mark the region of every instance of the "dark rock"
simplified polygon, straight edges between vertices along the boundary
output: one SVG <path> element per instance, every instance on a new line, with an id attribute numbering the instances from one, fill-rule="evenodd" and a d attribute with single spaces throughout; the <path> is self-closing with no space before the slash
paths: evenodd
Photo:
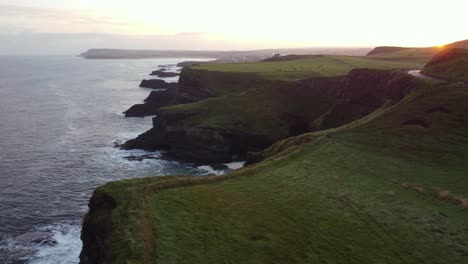
<path id="1" fill-rule="evenodd" d="M 154 127 L 150 130 L 142 134 L 135 139 L 128 141 L 122 145 L 122 149 L 142 149 L 150 151 L 163 150 L 167 152 L 167 156 L 180 160 L 193 162 L 199 164 L 218 164 L 230 162 L 236 160 L 244 160 L 248 151 L 261 151 L 275 141 L 265 136 L 236 131 L 230 131 L 219 129 L 199 127 L 193 127 L 184 123 L 184 119 L 191 113 L 174 113 L 163 111 L 160 108 L 157 113 L 158 117 L 154 119 Z"/>
<path id="2" fill-rule="evenodd" d="M 169 89 L 162 91 L 152 91 L 149 95 L 144 101 L 144 104 L 138 104 L 134 105 L 124 112 L 126 117 L 143 117 L 147 116 L 156 115 L 157 110 L 161 107 L 167 106 L 173 104 L 175 100 L 176 93 L 176 89 Z"/>
<path id="3" fill-rule="evenodd" d="M 166 81 L 158 79 L 151 79 L 149 80 L 144 80 L 141 82 L 140 87 L 146 88 L 159 89 L 170 89 L 175 88 L 177 87 L 177 83 L 167 83 Z"/>
<path id="4" fill-rule="evenodd" d="M 102 191 L 95 190 L 89 203 L 89 210 L 84 219 L 81 235 L 81 239 L 83 242 L 83 247 L 80 256 L 80 264 L 112 263 L 109 260 L 109 255 L 112 254 L 107 241 L 112 235 L 113 231 L 112 214 L 112 210 L 117 207 L 117 204 L 113 197 Z"/>
<path id="5" fill-rule="evenodd" d="M 154 71 L 149 75 L 156 76 L 157 76 L 161 78 L 171 77 L 175 77 L 180 75 L 179 73 L 173 72 L 168 72 L 164 69 L 165 70 L 158 70 Z"/>
<path id="6" fill-rule="evenodd" d="M 208 98 L 213 96 L 213 95 L 206 86 L 205 76 L 201 76 L 197 73 L 190 69 L 184 68 L 181 73 L 178 84 L 179 86 L 178 92 L 176 98 L 176 102 L 181 104 L 184 103 L 188 103 L 200 101 Z"/>
<path id="7" fill-rule="evenodd" d="M 125 157 L 123 158 L 130 161 L 141 161 L 149 159 L 159 159 L 161 158 L 160 155 L 150 154 L 144 154 L 146 155 L 142 155 L 136 156 L 138 155 L 133 155 Z"/>
<path id="8" fill-rule="evenodd" d="M 127 117 L 143 117 L 147 116 L 156 115 L 156 110 L 157 112 L 158 107 L 153 106 L 152 104 L 145 103 L 143 104 L 137 104 L 130 107 L 129 109 L 124 112 L 126 118 Z"/>
<path id="9" fill-rule="evenodd" d="M 46 245 L 53 245 L 57 244 L 57 242 L 54 238 L 52 233 L 50 232 L 30 232 L 17 236 L 16 238 L 18 242 L 23 243 L 28 243 Z"/>

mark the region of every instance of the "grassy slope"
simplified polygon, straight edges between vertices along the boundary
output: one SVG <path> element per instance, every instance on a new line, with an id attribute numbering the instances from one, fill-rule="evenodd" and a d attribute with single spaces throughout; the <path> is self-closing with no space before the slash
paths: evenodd
<path id="1" fill-rule="evenodd" d="M 465 158 L 468 154 L 468 91 L 467 87 L 441 86 L 419 91 L 390 109 L 383 109 L 359 122 L 338 129 L 307 134 L 281 142 L 266 151 L 271 157 L 260 163 L 230 174 L 222 181 L 217 178 L 157 178 L 111 183 L 97 190 L 118 196 L 120 205 L 114 213 L 120 230 L 132 230 L 123 236 L 113 238 L 113 246 L 120 255 L 114 263 L 124 263 L 127 259 L 132 263 L 445 263 L 468 263 L 468 243 L 468 212 L 463 210 L 455 202 L 436 199 L 431 188 L 437 187 L 468 198 L 468 168 Z M 430 125 L 427 129 L 419 126 L 401 126 L 407 120 L 423 120 Z M 158 185 L 182 185 L 177 188 L 156 190 L 149 184 Z M 205 184 L 182 186 L 204 180 Z M 124 195 L 128 190 L 134 190 L 132 196 Z M 285 149 L 276 154 L 275 149 Z"/>
<path id="2" fill-rule="evenodd" d="M 468 49 L 446 49 L 438 53 L 423 69 L 424 73 L 434 77 L 446 80 L 453 81 L 461 81 L 468 82 Z"/>
<path id="3" fill-rule="evenodd" d="M 265 62 L 243 63 L 219 64 L 215 64 L 205 63 L 193 68 L 205 70 L 229 72 L 235 72 L 256 73 L 267 79 L 286 80 L 296 80 L 318 76 L 342 76 L 347 74 L 351 69 L 358 68 L 372 68 L 383 69 L 406 68 L 421 68 L 425 63 L 418 60 L 408 59 L 396 62 L 391 62 L 383 60 L 377 60 L 364 57 L 342 56 L 328 56 L 318 55 L 316 56 L 306 56 L 309 58 L 296 60 Z"/>

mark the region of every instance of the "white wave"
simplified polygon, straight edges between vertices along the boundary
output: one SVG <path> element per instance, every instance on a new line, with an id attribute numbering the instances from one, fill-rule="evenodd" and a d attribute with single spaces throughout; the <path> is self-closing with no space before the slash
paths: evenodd
<path id="1" fill-rule="evenodd" d="M 26 259 L 32 264 L 75 264 L 79 263 L 79 257 L 82 247 L 82 242 L 80 238 L 81 230 L 81 226 L 77 223 L 73 224 L 67 223 L 60 223 L 51 225 L 40 228 L 41 231 L 47 231 L 52 233 L 54 241 L 58 242 L 54 245 L 34 245 L 35 254 Z"/>
<path id="2" fill-rule="evenodd" d="M 245 163 L 245 161 L 236 161 L 238 162 L 234 162 L 223 164 L 225 165 L 231 170 L 236 170 L 241 168 L 244 167 Z"/>
<path id="3" fill-rule="evenodd" d="M 222 164 L 222 165 L 226 166 L 226 169 L 223 169 L 217 170 L 210 166 L 206 165 L 198 166 L 197 169 L 204 171 L 203 175 L 222 175 L 230 171 L 242 168 L 243 166 L 244 168 L 245 162 L 243 161 L 236 161 L 238 162 L 234 162 Z"/>
<path id="4" fill-rule="evenodd" d="M 223 170 L 216 170 L 212 168 L 213 167 L 206 165 L 202 165 L 204 166 L 198 166 L 197 169 L 198 169 L 205 172 L 204 175 L 221 175 L 225 173 L 225 171 Z"/>

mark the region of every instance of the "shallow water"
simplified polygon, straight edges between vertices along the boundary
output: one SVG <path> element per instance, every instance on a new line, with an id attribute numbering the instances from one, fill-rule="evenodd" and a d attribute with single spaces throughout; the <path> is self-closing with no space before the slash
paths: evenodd
<path id="1" fill-rule="evenodd" d="M 0 263 L 78 263 L 78 256 L 82 246 L 80 238 L 81 220 L 87 209 L 87 203 L 95 187 L 110 181 L 129 178 L 182 173 L 200 175 L 211 172 L 209 167 L 196 168 L 188 164 L 152 159 L 140 161 L 129 161 L 123 158 L 132 155 L 146 155 L 144 151 L 124 151 L 114 148 L 114 143 L 120 143 L 135 136 L 151 127 L 151 118 L 125 118 L 121 113 L 134 104 L 142 101 L 152 90 L 137 87 L 143 78 L 152 78 L 148 74 L 162 64 L 173 64 L 187 59 L 105 60 L 87 60 L 76 57 L 38 57 L 0 57 Z M 32 232 L 49 232 L 58 243 L 54 245 L 38 245 L 20 238 Z M 159 153 L 151 153 L 157 157 Z"/>

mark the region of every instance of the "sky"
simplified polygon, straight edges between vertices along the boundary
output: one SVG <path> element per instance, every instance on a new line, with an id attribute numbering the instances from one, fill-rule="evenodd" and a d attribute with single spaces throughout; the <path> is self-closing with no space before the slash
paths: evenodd
<path id="1" fill-rule="evenodd" d="M 364 47 L 384 45 L 407 46 L 418 47 L 440 45 L 468 38 L 467 0 L 446 0 L 442 1 L 428 0 L 291 0 L 285 1 L 263 0 L 134 0 L 130 1 L 116 0 L 0 0 L 0 54 L 76 54 L 91 48 L 154 49 L 229 50 L 273 48 L 324 47 Z"/>

